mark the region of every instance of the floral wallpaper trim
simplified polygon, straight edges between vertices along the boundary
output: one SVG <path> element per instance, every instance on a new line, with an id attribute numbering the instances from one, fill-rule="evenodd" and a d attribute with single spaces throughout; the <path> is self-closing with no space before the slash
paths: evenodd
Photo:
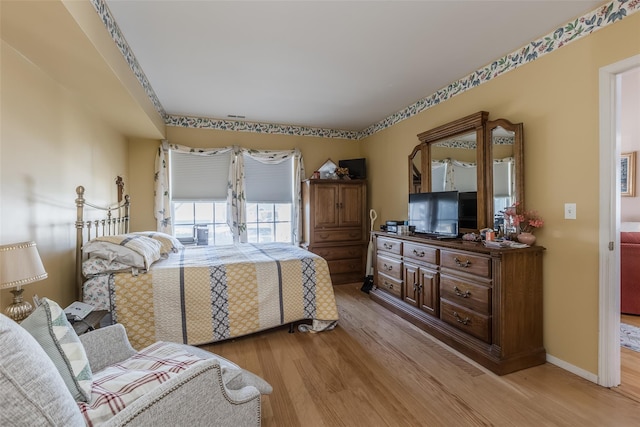
<path id="1" fill-rule="evenodd" d="M 247 132 L 271 134 L 279 134 L 299 136 L 309 136 L 355 140 L 359 140 L 359 132 L 355 131 L 339 130 L 307 127 L 301 126 L 272 124 L 266 123 L 253 122 L 196 117 L 191 117 L 168 115 L 165 121 L 166 125 L 180 127 L 209 129 Z"/>
<path id="2" fill-rule="evenodd" d="M 125 39 L 120 29 L 107 6 L 104 0 L 89 0 L 101 19 L 104 25 L 132 71 L 136 77 L 159 114 L 166 122 L 167 115 L 156 94 L 136 58 Z"/>
<path id="3" fill-rule="evenodd" d="M 461 79 L 451 83 L 447 86 L 379 122 L 372 125 L 361 131 L 349 131 L 264 123 L 236 121 L 209 118 L 174 116 L 166 113 L 109 10 L 104 0 L 90 0 L 119 49 L 167 126 L 189 127 L 233 131 L 319 137 L 358 140 L 372 135 L 420 113 L 425 110 L 516 68 L 564 46 L 569 43 L 588 35 L 640 10 L 640 0 L 614 0 L 558 28 L 554 31 L 491 63 Z"/>
<path id="4" fill-rule="evenodd" d="M 640 0 L 614 0 L 558 28 L 554 31 L 495 61 L 459 80 L 452 83 L 433 94 L 367 128 L 360 132 L 359 138 L 367 137 L 396 124 L 425 110 L 516 68 L 564 46 L 569 43 L 592 33 L 627 16 L 640 10 Z"/>

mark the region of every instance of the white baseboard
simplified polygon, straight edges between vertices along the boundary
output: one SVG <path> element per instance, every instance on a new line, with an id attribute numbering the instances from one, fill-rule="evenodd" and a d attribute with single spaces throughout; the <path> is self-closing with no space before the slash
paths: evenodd
<path id="1" fill-rule="evenodd" d="M 597 375 L 583 369 L 570 364 L 547 353 L 546 357 L 546 361 L 561 368 L 570 372 L 578 376 L 594 383 L 598 385 L 598 377 Z"/>

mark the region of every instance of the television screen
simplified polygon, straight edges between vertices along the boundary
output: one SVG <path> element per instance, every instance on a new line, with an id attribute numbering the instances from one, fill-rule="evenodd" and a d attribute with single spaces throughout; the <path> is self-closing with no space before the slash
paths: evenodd
<path id="1" fill-rule="evenodd" d="M 356 159 L 339 160 L 339 167 L 345 167 L 349 169 L 349 174 L 350 178 L 355 179 L 366 179 L 366 163 L 365 158 L 359 158 Z"/>
<path id="2" fill-rule="evenodd" d="M 458 203 L 458 191 L 448 191 L 446 192 L 416 193 L 409 195 L 409 226 L 415 226 L 415 232 L 437 236 L 444 236 L 457 237 L 458 233 L 458 216 L 459 212 Z"/>

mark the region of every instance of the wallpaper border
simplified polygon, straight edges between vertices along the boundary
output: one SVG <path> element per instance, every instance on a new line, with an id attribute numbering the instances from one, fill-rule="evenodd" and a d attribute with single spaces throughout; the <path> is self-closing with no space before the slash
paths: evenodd
<path id="1" fill-rule="evenodd" d="M 167 126 L 246 132 L 360 140 L 381 131 L 479 85 L 541 57 L 626 17 L 640 10 L 640 0 L 614 0 L 560 27 L 546 35 L 496 60 L 461 79 L 453 82 L 430 95 L 376 123 L 360 131 L 353 131 L 278 124 L 171 115 L 167 114 L 114 19 L 104 0 L 90 0 L 97 13 L 126 61 Z"/>

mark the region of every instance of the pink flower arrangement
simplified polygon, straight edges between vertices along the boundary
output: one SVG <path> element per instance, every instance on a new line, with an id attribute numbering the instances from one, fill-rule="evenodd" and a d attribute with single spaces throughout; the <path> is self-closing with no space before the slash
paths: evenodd
<path id="1" fill-rule="evenodd" d="M 541 228 L 544 224 L 543 218 L 534 210 L 519 212 L 519 208 L 520 202 L 515 202 L 512 206 L 508 207 L 504 210 L 505 223 L 520 229 L 520 232 L 526 232 L 530 233 L 534 231 L 534 229 Z"/>

